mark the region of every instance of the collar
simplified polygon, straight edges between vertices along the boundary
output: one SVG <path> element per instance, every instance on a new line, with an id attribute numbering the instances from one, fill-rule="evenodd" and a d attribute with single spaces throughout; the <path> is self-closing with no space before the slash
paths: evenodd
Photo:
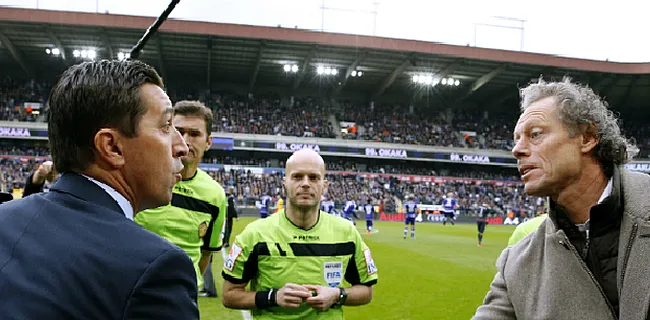
<path id="1" fill-rule="evenodd" d="M 563 208 L 556 205 L 551 199 L 550 204 L 550 217 L 558 229 L 564 230 L 569 239 L 577 237 L 583 238 L 581 232 L 588 230 L 595 236 L 601 232 L 606 231 L 619 225 L 623 211 L 623 190 L 621 185 L 620 168 L 615 168 L 611 177 L 597 204 L 590 209 L 590 216 L 588 221 L 584 224 L 577 225 L 570 222 Z"/>
<path id="2" fill-rule="evenodd" d="M 597 203 L 597 205 L 602 204 L 605 199 L 610 196 L 612 192 L 613 178 L 613 177 L 609 179 L 608 183 Z M 591 219 L 591 217 L 583 224 L 576 224 L 576 227 L 578 227 L 579 231 L 584 232 L 588 232 L 589 228 L 589 224 Z"/>
<path id="3" fill-rule="evenodd" d="M 51 187 L 50 192 L 64 193 L 84 201 L 90 204 L 108 209 L 125 218 L 125 211 L 118 203 L 115 197 L 103 188 L 98 183 L 94 182 L 80 174 L 75 172 L 64 172 Z"/>
<path id="4" fill-rule="evenodd" d="M 124 214 L 129 220 L 133 220 L 133 208 L 126 198 L 110 186 L 95 179 L 89 176 L 83 174 L 79 174 L 81 175 L 97 185 L 103 189 L 110 196 L 114 199 L 122 210 Z"/>
<path id="5" fill-rule="evenodd" d="M 613 177 L 609 179 L 608 183 L 601 196 L 599 199 L 597 204 L 601 204 L 605 199 L 611 195 L 613 186 Z"/>
<path id="6" fill-rule="evenodd" d="M 287 211 L 283 210 L 275 214 L 279 214 L 284 217 L 284 220 L 290 224 L 290 225 L 299 230 L 304 231 L 308 231 L 315 230 L 317 226 L 319 226 L 321 219 L 322 215 L 327 213 L 320 210 L 318 212 L 318 217 L 317 221 L 314 225 L 307 229 L 302 228 L 293 223 L 286 215 L 286 212 Z"/>

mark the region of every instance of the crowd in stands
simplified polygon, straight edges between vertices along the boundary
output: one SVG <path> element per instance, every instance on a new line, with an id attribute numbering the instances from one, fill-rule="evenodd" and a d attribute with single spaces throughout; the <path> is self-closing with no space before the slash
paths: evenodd
<path id="1" fill-rule="evenodd" d="M 214 114 L 213 131 L 220 132 L 306 137 L 339 138 L 406 144 L 483 149 L 511 150 L 513 145 L 512 129 L 516 121 L 516 113 L 508 114 L 494 114 L 484 111 L 472 111 L 464 110 L 453 113 L 446 111 L 432 110 L 393 104 L 374 104 L 370 106 L 355 102 L 339 101 L 333 104 L 317 98 L 288 98 L 272 94 L 256 96 L 220 93 L 212 95 L 209 105 Z M 49 84 L 32 81 L 15 81 L 7 77 L 0 79 L 0 120 L 17 121 L 44 121 L 47 108 L 45 101 L 50 88 Z M 626 114 L 627 119 L 624 128 L 629 137 L 635 139 L 640 149 L 640 157 L 648 157 L 650 150 L 650 133 L 643 122 L 637 120 L 631 115 Z M 350 130 L 346 133 L 336 132 L 341 122 L 354 123 L 354 130 Z M 42 103 L 43 107 L 37 114 L 24 106 L 26 102 Z"/>
<path id="2" fill-rule="evenodd" d="M 16 190 L 22 190 L 24 187 L 27 179 L 42 161 L 28 160 L 12 157 L 10 158 L 0 158 L 0 192 L 7 192 L 11 193 Z"/>
<path id="3" fill-rule="evenodd" d="M 49 85 L 45 83 L 41 83 L 34 81 L 17 81 L 5 76 L 5 78 L 0 79 L 0 120 L 7 121 L 21 121 L 25 122 L 42 121 L 46 112 L 45 101 L 50 89 Z M 29 107 L 25 108 L 25 103 L 40 103 L 44 108 L 40 109 L 37 113 L 34 113 L 36 110 Z"/>
<path id="4" fill-rule="evenodd" d="M 350 132 L 343 134 L 341 138 L 393 143 L 488 149 L 510 150 L 512 146 L 512 124 L 517 119 L 508 119 L 500 117 L 490 117 L 484 113 L 480 114 L 463 111 L 456 114 L 433 113 L 423 110 L 409 109 L 396 105 L 381 105 L 370 107 L 361 107 L 345 102 L 336 117 L 341 121 L 355 123 L 356 127 Z"/>
<path id="5" fill-rule="evenodd" d="M 540 206 L 533 198 L 524 196 L 519 184 L 502 184 L 498 186 L 491 182 L 477 180 L 486 178 L 497 179 L 497 176 L 476 176 L 472 181 L 439 183 L 427 182 L 416 183 L 401 181 L 394 174 L 404 174 L 398 168 L 408 169 L 408 167 L 399 166 L 391 167 L 387 170 L 376 165 L 366 167 L 373 171 L 386 174 L 367 176 L 351 172 L 365 172 L 357 169 L 367 165 L 365 164 L 339 160 L 337 161 L 328 161 L 330 173 L 325 176 L 329 181 L 329 195 L 340 207 L 346 199 L 354 199 L 360 204 L 365 204 L 369 199 L 376 204 L 381 204 L 386 212 L 394 211 L 407 194 L 415 195 L 419 202 L 426 204 L 440 204 L 443 196 L 449 192 L 457 194 L 463 212 L 471 213 L 485 198 L 493 204 L 501 206 L 504 210 L 525 209 L 533 211 Z M 238 204 L 251 205 L 263 195 L 275 196 L 284 193 L 282 186 L 282 173 L 257 174 L 245 169 L 231 170 L 209 170 L 211 176 L 236 195 Z M 48 154 L 47 149 L 43 147 L 28 147 L 0 145 L 0 189 L 5 192 L 12 192 L 23 188 L 26 180 L 44 159 Z M 244 160 L 235 158 L 215 157 L 206 160 L 218 163 L 229 162 L 240 165 L 267 165 L 264 159 Z M 475 172 L 456 169 L 444 169 L 451 176 L 463 176 L 463 172 Z M 426 172 L 407 172 L 411 174 L 419 173 L 427 175 L 436 175 L 435 170 Z M 337 171 L 347 171 L 347 173 L 333 173 Z"/>
<path id="6" fill-rule="evenodd" d="M 336 137 L 332 124 L 328 121 L 327 113 L 316 101 L 308 98 L 287 102 L 279 98 L 263 98 L 257 99 L 250 97 L 244 98 L 236 96 L 223 95 L 212 107 L 214 118 L 213 127 L 215 131 L 222 132 L 273 135 L 304 137 L 315 137 L 332 138 Z"/>

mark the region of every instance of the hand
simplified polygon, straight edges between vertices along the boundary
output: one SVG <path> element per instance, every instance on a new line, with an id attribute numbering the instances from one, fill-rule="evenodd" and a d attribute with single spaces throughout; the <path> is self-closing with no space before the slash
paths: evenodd
<path id="1" fill-rule="evenodd" d="M 313 308 L 319 311 L 325 311 L 328 309 L 339 300 L 340 292 L 340 288 L 332 288 L 323 286 L 309 285 L 305 285 L 306 288 L 310 290 L 315 291 L 318 295 L 311 297 L 307 298 L 306 303 Z"/>
<path id="2" fill-rule="evenodd" d="M 286 283 L 277 293 L 276 298 L 276 302 L 279 306 L 289 308 L 298 308 L 306 298 L 311 297 L 310 291 L 304 286 L 299 285 L 290 283 Z"/>
<path id="3" fill-rule="evenodd" d="M 39 167 L 35 173 L 33 178 L 33 182 L 37 184 L 43 184 L 46 179 L 51 177 L 53 173 L 52 166 L 53 165 L 52 161 L 44 161 Z"/>

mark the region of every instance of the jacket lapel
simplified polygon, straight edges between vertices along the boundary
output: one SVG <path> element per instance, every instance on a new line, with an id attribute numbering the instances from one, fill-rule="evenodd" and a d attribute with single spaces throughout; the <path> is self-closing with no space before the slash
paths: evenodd
<path id="1" fill-rule="evenodd" d="M 56 183 L 52 185 L 50 191 L 65 193 L 90 203 L 101 206 L 121 214 L 124 215 L 124 213 L 115 199 L 112 198 L 109 194 L 96 184 L 92 182 L 85 177 L 79 174 L 71 172 L 66 172 L 58 179 Z"/>

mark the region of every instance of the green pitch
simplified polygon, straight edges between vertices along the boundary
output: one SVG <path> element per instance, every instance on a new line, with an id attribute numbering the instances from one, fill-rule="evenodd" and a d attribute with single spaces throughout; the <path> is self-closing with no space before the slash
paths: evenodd
<path id="1" fill-rule="evenodd" d="M 403 239 L 403 223 L 375 221 L 375 229 L 379 230 L 368 238 L 365 234 L 365 221 L 358 221 L 357 226 L 373 254 L 374 259 L 379 269 L 379 283 L 375 286 L 373 301 L 367 306 L 345 308 L 346 319 L 393 319 L 397 320 L 420 319 L 469 319 L 481 303 L 494 275 L 496 258 L 507 244 L 508 237 L 515 227 L 496 225 L 486 227 L 482 247 L 477 247 L 477 233 L 475 224 L 453 225 L 429 224 L 421 223 L 416 226 L 416 239 Z M 222 305 L 220 298 L 198 298 L 202 320 L 218 320 L 243 319 L 241 311 L 225 309 Z M 213 269 L 220 295 L 222 279 L 220 271 L 223 260 L 220 254 L 215 254 Z M 236 222 L 232 239 L 253 219 L 243 218 Z"/>

